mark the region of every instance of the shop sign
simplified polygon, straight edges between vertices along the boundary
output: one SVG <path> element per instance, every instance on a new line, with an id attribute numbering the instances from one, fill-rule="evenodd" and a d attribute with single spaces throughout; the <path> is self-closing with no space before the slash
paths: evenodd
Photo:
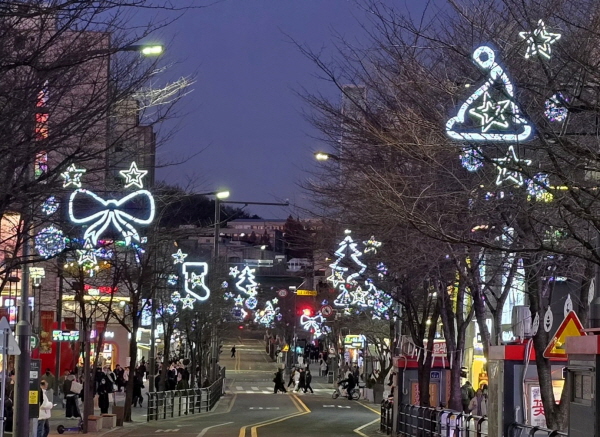
<path id="1" fill-rule="evenodd" d="M 435 355 L 447 355 L 447 350 L 446 343 L 445 341 L 443 342 L 434 342 L 432 354 Z"/>
<path id="2" fill-rule="evenodd" d="M 108 294 L 108 295 L 112 294 L 117 291 L 117 287 L 103 286 L 93 286 L 88 284 L 84 284 L 84 290 L 88 292 L 89 295 L 96 296 L 102 294 Z"/>
<path id="3" fill-rule="evenodd" d="M 350 348 L 364 348 L 365 343 L 365 339 L 364 335 L 346 335 L 344 339 L 344 346 Z"/>
<path id="4" fill-rule="evenodd" d="M 104 338 L 107 339 L 111 339 L 115 337 L 115 333 L 111 331 L 108 331 L 104 332 Z M 94 339 L 96 338 L 98 334 L 96 330 L 92 330 L 90 333 L 90 339 Z"/>
<path id="5" fill-rule="evenodd" d="M 79 331 L 70 331 L 54 330 L 53 329 L 52 334 L 53 341 L 59 342 L 66 341 L 72 342 L 73 341 L 78 341 L 79 339 L 79 335 L 80 335 Z"/>
<path id="6" fill-rule="evenodd" d="M 441 378 L 441 372 L 439 371 L 431 371 L 430 374 L 430 379 L 433 380 L 440 380 Z"/>
<path id="7" fill-rule="evenodd" d="M 301 289 L 297 290 L 297 295 L 300 296 L 317 296 L 317 291 L 313 290 L 306 290 Z"/>

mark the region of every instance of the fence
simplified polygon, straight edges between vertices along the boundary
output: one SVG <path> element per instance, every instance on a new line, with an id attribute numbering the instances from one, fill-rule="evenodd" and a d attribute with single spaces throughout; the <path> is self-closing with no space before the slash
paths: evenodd
<path id="1" fill-rule="evenodd" d="M 534 426 L 533 426 L 514 423 L 509 426 L 508 431 L 508 437 L 551 437 L 568 436 L 567 433 Z"/>
<path id="2" fill-rule="evenodd" d="M 225 391 L 225 370 L 223 367 L 219 378 L 213 384 L 206 388 L 199 388 L 148 393 L 147 412 L 147 421 L 168 419 L 184 415 L 200 413 L 209 411 L 214 407 Z"/>
<path id="3" fill-rule="evenodd" d="M 393 421 L 393 409 L 392 411 L 393 404 L 390 400 L 386 399 L 381 402 L 380 430 L 384 434 L 389 435 L 392 433 Z"/>
<path id="4" fill-rule="evenodd" d="M 488 437 L 487 430 L 488 426 L 486 417 L 480 417 L 445 409 L 440 409 L 410 405 L 400 404 L 398 412 L 397 431 L 397 435 L 403 437 Z M 386 415 L 386 421 L 391 413 L 391 408 Z M 386 423 L 386 433 L 389 427 Z"/>

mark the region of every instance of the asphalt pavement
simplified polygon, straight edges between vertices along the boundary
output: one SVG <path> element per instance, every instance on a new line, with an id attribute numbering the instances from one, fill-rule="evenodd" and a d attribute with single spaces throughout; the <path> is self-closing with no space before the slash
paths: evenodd
<path id="1" fill-rule="evenodd" d="M 174 434 L 179 437 L 272 437 L 288 435 L 307 437 L 327 435 L 332 437 L 369 436 L 380 436 L 378 407 L 363 400 L 351 401 L 344 398 L 332 399 L 333 387 L 325 382 L 325 378 L 318 376 L 318 364 L 312 365 L 314 393 L 273 393 L 273 375 L 279 366 L 266 354 L 263 340 L 237 337 L 225 340 L 220 362 L 227 370 L 226 394 L 211 412 L 160 421 L 146 422 L 146 408 L 134 408 L 133 423 L 100 434 L 107 437 L 146 437 L 159 434 Z M 68 421 L 54 416 L 64 415 L 64 410 L 56 408 L 51 421 L 51 435 L 56 435 L 57 424 L 76 424 L 76 421 Z M 231 357 L 230 349 L 235 343 L 236 357 Z"/>

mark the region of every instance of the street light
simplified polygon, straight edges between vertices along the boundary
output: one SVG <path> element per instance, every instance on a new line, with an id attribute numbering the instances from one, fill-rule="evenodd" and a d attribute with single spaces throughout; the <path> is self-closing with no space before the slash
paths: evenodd
<path id="1" fill-rule="evenodd" d="M 154 44 L 156 45 L 133 45 L 127 46 L 122 49 L 124 51 L 135 51 L 140 53 L 145 56 L 157 56 L 161 55 L 164 51 L 164 45 Z"/>
<path id="2" fill-rule="evenodd" d="M 318 151 L 314 153 L 315 159 L 319 161 L 326 161 L 330 159 L 337 160 L 335 161 L 340 161 L 340 157 L 334 154 L 323 152 Z"/>
<path id="3" fill-rule="evenodd" d="M 205 193 L 201 193 L 200 195 L 206 196 L 210 195 L 215 196 L 215 215 L 214 232 L 213 253 L 213 257 L 216 263 L 219 253 L 219 248 L 220 224 L 220 205 L 222 199 L 226 199 L 230 196 L 230 192 L 227 190 L 223 190 L 221 191 L 217 191 Z"/>

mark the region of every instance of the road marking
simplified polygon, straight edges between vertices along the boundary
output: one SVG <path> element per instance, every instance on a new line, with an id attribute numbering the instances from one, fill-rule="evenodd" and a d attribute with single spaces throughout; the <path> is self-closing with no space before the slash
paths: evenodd
<path id="1" fill-rule="evenodd" d="M 378 418 L 374 420 L 353 430 L 353 431 L 363 437 L 368 437 L 367 435 L 361 432 L 361 430 L 367 427 L 380 421 L 380 418 Z"/>
<path id="2" fill-rule="evenodd" d="M 178 429 L 158 429 L 154 432 L 157 433 L 169 433 L 181 431 Z"/>
<path id="3" fill-rule="evenodd" d="M 239 391 L 243 390 L 243 387 L 242 386 L 236 386 L 236 390 L 241 390 Z"/>
<path id="4" fill-rule="evenodd" d="M 270 394 L 271 392 L 267 390 L 263 390 L 262 393 L 266 394 Z"/>
<path id="5" fill-rule="evenodd" d="M 356 402 L 356 404 L 358 404 L 371 411 L 377 414 L 377 415 L 381 415 L 381 412 L 367 405 L 360 402 Z"/>
<path id="6" fill-rule="evenodd" d="M 352 406 L 347 406 L 337 405 L 338 408 L 343 408 L 350 409 L 351 407 Z"/>
<path id="7" fill-rule="evenodd" d="M 206 433 L 209 430 L 213 428 L 222 426 L 233 423 L 235 422 L 227 422 L 225 423 L 219 424 L 204 428 L 201 433 L 198 434 L 197 437 L 203 437 Z"/>
<path id="8" fill-rule="evenodd" d="M 240 428 L 239 437 L 246 437 L 246 431 L 248 427 L 251 427 L 251 437 L 258 437 L 257 428 L 268 425 L 284 421 L 288 419 L 303 415 L 310 413 L 310 410 L 298 399 L 296 395 L 291 395 L 290 399 L 296 408 L 297 408 L 298 412 L 293 413 L 264 421 L 249 425 L 246 425 Z M 304 412 L 300 404 L 304 405 L 305 410 Z"/>
<path id="9" fill-rule="evenodd" d="M 279 407 L 249 407 L 250 410 L 279 410 Z"/>
<path id="10" fill-rule="evenodd" d="M 251 387 L 252 390 L 259 390 L 259 388 L 257 387 Z"/>
<path id="11" fill-rule="evenodd" d="M 335 405 L 323 405 L 324 408 L 335 408 Z"/>

